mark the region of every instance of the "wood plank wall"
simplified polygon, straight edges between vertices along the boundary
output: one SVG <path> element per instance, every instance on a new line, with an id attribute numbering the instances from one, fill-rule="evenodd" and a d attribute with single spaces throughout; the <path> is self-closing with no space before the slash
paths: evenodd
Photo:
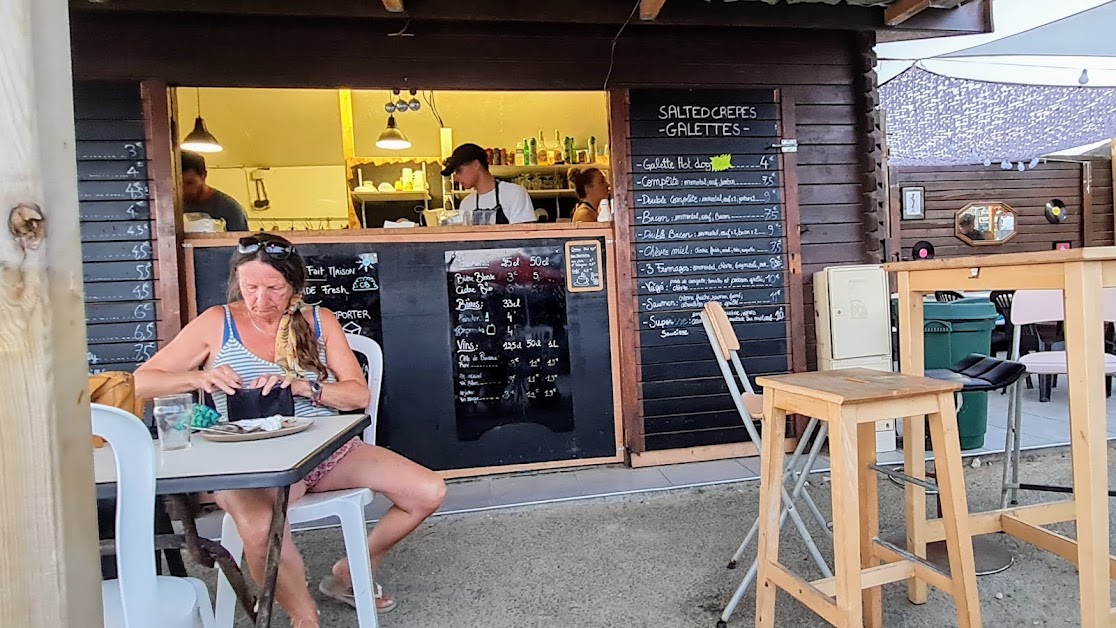
<path id="1" fill-rule="evenodd" d="M 521 90 L 599 90 L 609 88 L 667 87 L 776 88 L 796 103 L 797 133 L 800 148 L 797 154 L 804 286 L 804 326 L 809 364 L 815 364 L 811 273 L 833 264 L 879 262 L 879 252 L 869 253 L 863 235 L 864 204 L 858 138 L 858 112 L 866 111 L 865 98 L 874 94 L 874 85 L 865 87 L 855 69 L 867 40 L 852 32 L 629 25 L 617 43 L 610 73 L 611 42 L 617 33 L 615 27 L 471 23 L 464 25 L 426 22 L 412 26 L 415 38 L 387 37 L 400 23 L 362 20 L 257 18 L 115 13 L 110 15 L 77 11 L 73 15 L 74 74 L 83 78 L 157 78 L 176 85 L 268 87 L 320 87 Z M 674 447 L 745 439 L 745 430 L 734 417 L 731 432 L 675 442 Z M 168 46 L 167 42 L 205 42 L 194 45 Z"/>
<path id="2" fill-rule="evenodd" d="M 1083 183 L 1084 166 L 1080 163 L 1046 162 L 1031 170 L 1002 170 L 998 165 L 920 168 L 891 168 L 892 195 L 898 194 L 902 187 L 921 186 L 925 188 L 926 219 L 920 220 L 899 220 L 902 259 L 910 259 L 910 249 L 916 241 L 925 240 L 933 243 L 937 257 L 1041 251 L 1050 250 L 1056 241 L 1071 241 L 1074 248 L 1084 246 Z M 1019 213 L 1019 232 L 1013 239 L 999 246 L 970 246 L 955 236 L 954 214 L 968 203 L 981 201 L 1005 202 Z M 1093 167 L 1092 214 L 1090 246 L 1113 244 L 1112 187 L 1111 172 L 1104 161 L 1102 167 Z M 1070 215 L 1063 224 L 1051 224 L 1044 217 L 1045 204 L 1056 197 L 1066 204 Z"/>
<path id="3" fill-rule="evenodd" d="M 1114 229 L 1113 180 L 1111 162 L 1106 160 L 1091 161 L 1091 178 L 1092 220 L 1089 226 L 1090 238 L 1089 245 L 1094 246 L 1112 245 L 1116 243 L 1116 229 Z"/>

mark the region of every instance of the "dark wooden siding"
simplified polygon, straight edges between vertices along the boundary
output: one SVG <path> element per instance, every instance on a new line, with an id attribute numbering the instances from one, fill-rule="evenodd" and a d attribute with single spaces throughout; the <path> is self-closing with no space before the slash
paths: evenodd
<path id="1" fill-rule="evenodd" d="M 221 17 L 114 13 L 109 15 L 77 11 L 71 16 L 75 76 L 86 78 L 157 78 L 183 85 L 261 87 L 320 87 L 518 90 L 598 90 L 608 88 L 670 87 L 773 88 L 795 103 L 803 276 L 805 280 L 803 326 L 809 363 L 815 363 L 811 274 L 829 265 L 880 261 L 878 253 L 868 253 L 863 235 L 864 206 L 857 117 L 874 91 L 854 70 L 865 40 L 851 32 L 676 27 L 630 24 L 615 47 L 615 58 L 609 74 L 614 27 L 512 24 L 415 24 L 412 40 L 385 36 L 399 29 L 400 21 Z M 737 418 L 729 417 L 711 431 L 664 439 L 659 448 L 746 440 L 746 433 Z M 726 394 L 708 412 L 732 408 Z M 684 425 L 686 421 L 663 420 L 663 425 Z M 170 45 L 166 42 L 191 42 L 195 44 Z"/>
<path id="2" fill-rule="evenodd" d="M 1116 234 L 1114 234 L 1113 173 L 1111 162 L 1098 160 L 1091 163 L 1092 207 L 1092 220 L 1090 224 L 1090 235 L 1089 242 L 1091 246 L 1100 246 L 1116 244 Z"/>
<path id="3" fill-rule="evenodd" d="M 996 165 L 928 168 L 897 168 L 892 171 L 892 192 L 897 193 L 902 187 L 921 186 L 925 188 L 925 220 L 900 220 L 902 257 L 909 260 L 912 244 L 925 239 L 933 244 L 938 257 L 953 257 L 967 255 L 1027 252 L 1051 250 L 1055 241 L 1071 241 L 1074 248 L 1083 246 L 1082 193 L 1083 166 L 1079 163 L 1047 162 L 1027 171 L 1003 170 Z M 1018 212 L 1019 231 L 1016 236 L 1002 245 L 973 247 L 956 237 L 954 223 L 956 213 L 968 202 L 1005 202 Z M 1063 224 L 1051 224 L 1044 217 L 1045 204 L 1054 198 L 1061 199 L 1066 205 L 1070 215 Z M 1107 242 L 1111 243 L 1111 196 L 1109 191 L 1107 229 Z M 1097 213 L 1106 211 L 1094 204 L 1094 225 L 1098 219 Z M 1104 180 L 1110 186 L 1111 176 Z"/>

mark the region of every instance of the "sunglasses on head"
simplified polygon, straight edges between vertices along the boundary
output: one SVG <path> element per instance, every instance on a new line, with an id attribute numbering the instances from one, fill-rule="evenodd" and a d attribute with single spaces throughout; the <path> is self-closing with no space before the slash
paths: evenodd
<path id="1" fill-rule="evenodd" d="M 239 239 L 238 252 L 242 254 L 256 254 L 262 247 L 265 254 L 273 259 L 280 260 L 284 260 L 288 258 L 294 250 L 291 244 L 272 241 L 262 241 L 256 236 L 250 236 Z"/>

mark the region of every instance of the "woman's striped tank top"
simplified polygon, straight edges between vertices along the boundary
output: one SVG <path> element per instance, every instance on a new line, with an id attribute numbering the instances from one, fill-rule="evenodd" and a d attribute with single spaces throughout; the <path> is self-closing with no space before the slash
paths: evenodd
<path id="1" fill-rule="evenodd" d="M 240 378 L 245 387 L 259 377 L 272 374 L 282 375 L 282 370 L 276 363 L 265 360 L 250 352 L 242 343 L 229 307 L 224 305 L 225 319 L 222 346 L 212 364 L 213 366 L 228 365 Z M 336 410 L 322 406 L 314 406 L 309 399 L 296 396 L 294 400 L 295 416 L 325 416 L 338 414 Z M 228 417 L 226 394 L 218 390 L 212 393 L 215 409 L 224 417 Z M 314 326 L 316 337 L 321 340 L 320 309 L 316 305 L 313 309 Z M 319 354 L 324 364 L 326 358 L 324 343 L 319 342 Z M 318 380 L 317 375 L 313 373 L 304 375 L 307 380 Z M 331 373 L 325 382 L 332 382 L 336 379 Z"/>

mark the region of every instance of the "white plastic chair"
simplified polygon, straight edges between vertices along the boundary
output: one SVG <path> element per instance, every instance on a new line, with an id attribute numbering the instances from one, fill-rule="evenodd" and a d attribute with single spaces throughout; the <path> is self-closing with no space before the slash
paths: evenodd
<path id="1" fill-rule="evenodd" d="M 91 404 L 92 433 L 104 438 L 112 448 L 117 472 L 117 506 L 115 522 L 116 554 L 118 578 L 102 582 L 103 624 L 107 628 L 214 628 L 215 622 L 207 588 L 199 579 L 156 576 L 154 546 L 155 471 L 155 452 L 150 433 L 141 420 L 124 410 L 99 404 Z"/>
<path id="2" fill-rule="evenodd" d="M 1065 320 L 1063 292 L 1059 290 L 1019 290 L 1014 293 L 1011 309 L 1011 322 L 1014 326 L 1011 359 L 1024 364 L 1028 374 L 1043 375 L 1064 375 L 1068 373 L 1066 351 L 1039 351 L 1020 356 L 1021 331 L 1024 325 L 1060 322 Z M 1005 451 L 1001 493 L 1001 508 L 1017 503 L 1019 487 L 1019 462 L 1021 451 L 1022 390 L 1017 381 L 1009 397 L 1008 422 L 1005 439 Z M 1103 318 L 1105 322 L 1116 322 L 1116 288 L 1105 288 L 1103 296 Z M 1104 353 L 1104 372 L 1109 376 L 1116 374 L 1116 355 Z"/>
<path id="3" fill-rule="evenodd" d="M 355 597 L 358 625 L 362 628 L 378 628 L 378 623 L 367 540 L 365 509 L 373 501 L 374 493 L 366 487 L 308 494 L 294 502 L 288 507 L 288 522 L 292 525 L 329 518 L 339 518 L 346 553 L 349 563 Z M 373 339 L 353 334 L 345 334 L 350 347 L 356 353 L 364 355 L 368 363 L 368 384 L 370 399 L 366 411 L 372 422 L 364 432 L 363 441 L 375 445 L 379 396 L 382 384 L 383 356 L 380 346 Z M 216 616 L 222 628 L 232 628 L 237 601 L 232 587 L 222 573 L 218 580 L 216 607 Z M 221 543 L 239 564 L 243 554 L 243 542 L 230 515 L 226 514 L 223 519 Z"/>

